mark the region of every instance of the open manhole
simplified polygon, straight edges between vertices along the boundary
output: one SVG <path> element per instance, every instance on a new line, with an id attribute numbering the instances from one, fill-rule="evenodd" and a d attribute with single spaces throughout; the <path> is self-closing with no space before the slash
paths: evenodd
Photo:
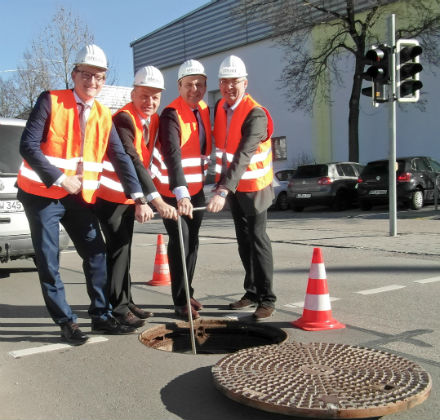
<path id="1" fill-rule="evenodd" d="M 196 354 L 219 354 L 232 353 L 244 349 L 260 346 L 274 344 L 279 344 L 285 341 L 288 336 L 286 332 L 278 328 L 266 325 L 253 324 L 249 324 L 237 321 L 221 320 L 211 320 L 202 319 L 194 321 L 194 333 L 196 349 Z M 182 321 L 158 325 L 142 332 L 139 337 L 140 341 L 148 347 L 169 352 L 186 353 L 192 353 L 191 336 L 188 322 Z"/>

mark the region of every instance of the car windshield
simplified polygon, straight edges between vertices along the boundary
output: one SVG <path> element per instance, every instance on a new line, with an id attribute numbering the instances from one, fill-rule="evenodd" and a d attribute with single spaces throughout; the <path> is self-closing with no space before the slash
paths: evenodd
<path id="1" fill-rule="evenodd" d="M 19 143 L 24 127 L 12 125 L 0 125 L 0 173 L 4 173 L 17 174 L 21 163 L 22 159 L 19 153 Z"/>
<path id="2" fill-rule="evenodd" d="M 328 175 L 328 166 L 326 165 L 307 165 L 298 167 L 295 177 L 296 178 L 306 178 L 323 177 Z"/>

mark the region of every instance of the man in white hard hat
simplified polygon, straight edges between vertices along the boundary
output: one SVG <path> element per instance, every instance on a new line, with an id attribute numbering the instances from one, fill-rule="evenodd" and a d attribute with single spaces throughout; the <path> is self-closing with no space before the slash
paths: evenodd
<path id="1" fill-rule="evenodd" d="M 211 149 L 211 133 L 209 113 L 209 108 L 203 100 L 206 89 L 207 80 L 203 65 L 195 60 L 187 60 L 180 67 L 178 71 L 178 86 L 179 96 L 164 109 L 160 116 L 159 135 L 160 148 L 166 167 L 158 165 L 161 170 L 155 179 L 156 187 L 166 202 L 176 207 L 181 216 L 188 281 L 190 287 L 191 313 L 194 320 L 200 317 L 198 311 L 202 309 L 202 304 L 193 297 L 192 281 L 196 264 L 199 241 L 199 230 L 203 217 L 203 211 L 192 211 L 196 208 L 205 206 L 205 198 L 203 190 L 204 179 L 208 168 L 208 161 L 206 157 L 210 155 Z M 188 319 L 188 305 L 186 297 L 183 268 L 177 223 L 173 220 L 165 219 L 163 221 L 169 237 L 168 248 L 168 256 L 172 286 L 172 294 L 176 316 Z"/>
<path id="2" fill-rule="evenodd" d="M 240 257 L 245 270 L 244 288 L 245 292 L 242 298 L 230 305 L 230 309 L 236 310 L 258 306 L 252 317 L 258 321 L 268 318 L 274 313 L 276 297 L 273 291 L 273 260 L 271 242 L 266 232 L 267 210 L 272 203 L 274 196 L 272 184 L 273 175 L 272 164 L 271 137 L 273 130 L 273 123 L 269 112 L 252 98 L 246 91 L 248 84 L 246 66 L 238 56 L 230 55 L 223 60 L 219 69 L 219 86 L 222 99 L 216 104 L 214 128 L 217 161 L 216 168 L 216 193 L 208 203 L 207 211 L 218 212 L 223 208 L 227 198 L 234 221 Z"/>
<path id="3" fill-rule="evenodd" d="M 125 150 L 132 160 L 146 198 L 145 204 L 138 206 L 124 194 L 121 183 L 110 162 L 105 162 L 96 204 L 96 210 L 106 242 L 107 254 L 107 265 L 110 284 L 110 300 L 113 310 L 113 314 L 121 324 L 136 327 L 144 325 L 146 319 L 154 314 L 137 306 L 133 301 L 131 290 L 130 265 L 131 248 L 135 216 L 145 207 L 147 221 L 153 217 L 153 211 L 147 203 L 150 202 L 157 210 L 162 218 L 169 218 L 177 220 L 177 212 L 175 208 L 165 203 L 156 189 L 148 171 L 151 160 L 159 125 L 159 118 L 156 112 L 160 104 L 161 94 L 164 89 L 164 80 L 160 70 L 152 66 L 146 66 L 138 70 L 135 75 L 133 89 L 131 93 L 131 101 L 114 114 L 113 121 Z"/>
<path id="4" fill-rule="evenodd" d="M 108 286 L 105 245 L 99 229 L 99 224 L 92 208 L 96 198 L 105 152 L 114 165 L 128 195 L 137 200 L 143 200 L 144 196 L 131 160 L 124 150 L 112 121 L 110 110 L 94 99 L 106 81 L 107 59 L 101 48 L 92 43 L 79 50 L 71 75 L 74 85 L 73 89 L 50 91 L 42 93 L 31 113 L 21 139 L 20 152 L 24 159 L 17 178 L 18 188 L 18 198 L 23 204 L 30 226 L 37 267 L 44 299 L 49 313 L 56 324 L 60 326 L 62 337 L 73 345 L 84 344 L 89 337 L 79 329 L 76 316 L 67 302 L 64 287 L 59 270 L 59 223 L 63 224 L 82 260 L 88 293 L 91 300 L 88 312 L 92 320 L 92 330 L 112 334 L 125 334 L 134 332 L 135 328 L 122 325 L 112 316 L 107 291 Z"/>

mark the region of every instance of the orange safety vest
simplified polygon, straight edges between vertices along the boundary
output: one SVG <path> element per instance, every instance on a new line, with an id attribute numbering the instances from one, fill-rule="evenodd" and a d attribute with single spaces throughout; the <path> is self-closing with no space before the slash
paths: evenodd
<path id="1" fill-rule="evenodd" d="M 171 108 L 176 110 L 180 127 L 181 163 L 190 196 L 192 196 L 198 193 L 203 187 L 203 182 L 208 170 L 209 158 L 212 149 L 211 140 L 211 128 L 208 105 L 203 101 L 199 101 L 198 108 L 204 126 L 206 137 L 206 150 L 205 155 L 201 155 L 197 120 L 192 110 L 180 96 L 166 107 Z M 169 197 L 174 197 L 174 195 L 170 190 L 169 184 L 168 171 L 159 150 L 156 148 L 153 153 L 153 161 L 151 169 L 156 187 L 160 194 Z"/>
<path id="2" fill-rule="evenodd" d="M 83 199 L 89 203 L 94 203 L 96 198 L 96 192 L 98 188 L 100 175 L 102 171 L 102 162 L 107 147 L 112 124 L 111 113 L 109 109 L 95 100 L 92 107 L 86 124 L 82 157 L 81 156 L 81 131 L 76 101 L 72 90 L 61 90 L 57 91 L 50 91 L 51 104 L 50 123 L 46 141 L 41 142 L 41 151 L 52 165 L 56 166 L 67 176 L 76 175 L 78 163 L 82 161 L 83 165 L 82 194 Z M 57 199 L 67 196 L 68 192 L 61 187 L 53 185 L 48 188 L 41 180 L 39 176 L 24 159 L 17 177 L 18 186 L 26 192 L 40 196 Z"/>
<path id="3" fill-rule="evenodd" d="M 149 166 L 159 124 L 159 118 L 157 114 L 152 115 L 150 119 L 149 130 L 149 142 L 147 147 L 144 140 L 142 122 L 131 101 L 113 115 L 116 115 L 121 112 L 126 112 L 131 118 L 135 127 L 134 144 L 136 150 L 147 170 Z M 100 186 L 96 195 L 108 201 L 125 204 L 134 204 L 134 201 L 125 195 L 123 187 L 117 174 L 113 166 L 106 155 L 103 164 L 103 172 L 101 178 Z"/>
<path id="4" fill-rule="evenodd" d="M 242 137 L 241 128 L 249 113 L 256 107 L 260 107 L 265 111 L 268 120 L 267 129 L 267 137 L 259 145 L 255 153 L 252 157 L 250 163 L 238 184 L 237 191 L 244 192 L 252 192 L 261 190 L 272 183 L 273 177 L 271 138 L 273 131 L 273 121 L 268 111 L 254 100 L 249 94 L 245 94 L 241 101 L 233 113 L 230 123 L 228 133 L 226 133 L 227 123 L 227 114 L 223 107 L 225 100 L 223 99 L 219 101 L 216 112 L 213 134 L 215 138 L 216 150 L 216 182 L 220 182 L 220 177 L 222 170 L 222 163 L 223 155 L 226 154 L 227 165 L 229 168 Z"/>

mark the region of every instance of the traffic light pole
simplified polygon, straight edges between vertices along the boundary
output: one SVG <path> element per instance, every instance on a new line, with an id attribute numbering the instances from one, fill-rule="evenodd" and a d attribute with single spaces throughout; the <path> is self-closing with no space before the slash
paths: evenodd
<path id="1" fill-rule="evenodd" d="M 389 109 L 389 171 L 388 169 L 389 177 L 389 231 L 390 236 L 397 236 L 397 211 L 396 188 L 396 123 L 396 59 L 395 44 L 396 46 L 395 35 L 395 16 L 393 13 L 389 18 L 388 22 L 389 42 L 392 48 L 390 69 L 391 90 L 388 101 Z"/>

